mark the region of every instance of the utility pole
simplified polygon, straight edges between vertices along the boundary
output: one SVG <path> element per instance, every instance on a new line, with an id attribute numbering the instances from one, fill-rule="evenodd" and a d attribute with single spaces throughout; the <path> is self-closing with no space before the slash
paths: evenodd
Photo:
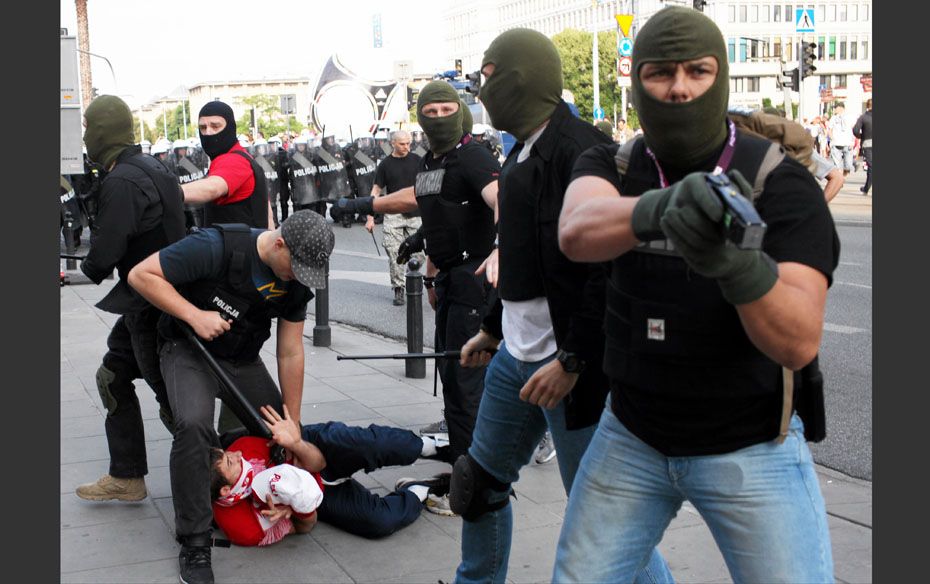
<path id="1" fill-rule="evenodd" d="M 92 75 L 90 62 L 87 5 L 87 0 L 75 0 L 76 11 L 78 30 L 78 39 L 80 62 L 80 73 L 82 102 L 82 114 L 90 102 L 93 94 L 92 85 Z"/>
<path id="2" fill-rule="evenodd" d="M 592 35 L 593 39 L 592 44 L 592 60 L 593 64 L 592 69 L 593 81 L 592 79 L 593 97 L 593 111 L 596 112 L 600 110 L 599 91 L 599 55 L 598 42 L 597 19 L 597 13 L 596 8 L 599 0 L 592 0 Z M 594 119 L 598 119 L 595 112 Z"/>

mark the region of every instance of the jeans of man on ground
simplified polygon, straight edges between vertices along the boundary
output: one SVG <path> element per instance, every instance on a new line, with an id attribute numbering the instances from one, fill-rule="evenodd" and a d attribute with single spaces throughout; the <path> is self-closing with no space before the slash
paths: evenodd
<path id="1" fill-rule="evenodd" d="M 209 447 L 219 447 L 220 443 L 213 426 L 216 399 L 220 393 L 219 381 L 206 362 L 185 339 L 165 341 L 160 350 L 161 367 L 175 419 L 176 429 L 170 452 L 169 467 L 177 536 L 185 536 L 207 532 L 211 527 L 212 509 L 209 490 L 210 478 Z M 235 363 L 224 359 L 215 359 L 229 376 L 236 380 L 238 389 L 257 411 L 263 405 L 269 405 L 281 414 L 283 410 L 282 395 L 259 357 L 252 361 Z"/>
<path id="2" fill-rule="evenodd" d="M 552 411 L 519 399 L 519 391 L 536 371 L 551 361 L 554 354 L 538 362 L 522 362 L 508 352 L 504 341 L 488 366 L 484 390 L 469 454 L 487 471 L 504 484 L 518 481 L 520 469 L 529 463 L 540 439 L 549 427 L 555 443 L 560 474 L 566 493 L 570 492 L 578 466 L 595 430 L 597 425 L 570 431 L 566 429 L 564 399 Z M 462 542 L 462 560 L 455 577 L 456 584 L 479 582 L 503 583 L 506 579 L 513 528 L 513 509 L 509 504 L 498 510 L 484 514 L 475 521 L 463 521 Z M 672 581 L 663 558 L 654 550 L 649 567 L 634 581 L 642 583 Z M 495 501 L 509 498 L 508 492 L 494 492 Z"/>
<path id="3" fill-rule="evenodd" d="M 821 583 L 834 581 L 832 554 L 824 502 L 800 418 L 792 417 L 789 434 L 781 445 L 772 440 L 720 455 L 667 458 L 638 439 L 625 428 L 608 407 L 604 413 L 579 469 L 559 539 L 553 582 L 628 582 L 644 562 L 686 499 L 696 508 L 708 526 L 735 582 Z"/>
<path id="4" fill-rule="evenodd" d="M 321 474 L 324 481 L 332 482 L 345 478 L 350 479 L 335 485 L 326 485 L 323 501 L 318 510 L 319 520 L 356 535 L 368 538 L 384 537 L 410 524 L 420 516 L 423 504 L 415 494 L 408 490 L 394 491 L 383 496 L 373 493 L 350 476 L 361 469 L 367 473 L 383 467 L 412 465 L 419 458 L 423 447 L 423 440 L 410 430 L 372 424 L 366 427 L 354 427 L 332 421 L 325 423 L 305 425 L 302 430 L 303 439 L 317 446 L 328 463 Z"/>

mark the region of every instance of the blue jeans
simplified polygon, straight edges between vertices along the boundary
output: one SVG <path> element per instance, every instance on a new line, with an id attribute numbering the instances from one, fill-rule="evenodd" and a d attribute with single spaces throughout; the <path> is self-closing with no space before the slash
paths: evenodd
<path id="1" fill-rule="evenodd" d="M 665 457 L 631 434 L 607 407 L 580 466 L 559 539 L 553 582 L 629 582 L 660 539 L 686 498 L 704 518 L 724 558 L 734 582 L 756 582 L 821 583 L 834 581 L 832 554 L 824 504 L 808 446 L 803 437 L 803 424 L 797 416 L 792 417 L 789 434 L 784 443 L 766 442 L 721 455 L 682 457 Z"/>
<path id="2" fill-rule="evenodd" d="M 836 167 L 846 172 L 850 172 L 854 170 L 853 157 L 853 150 L 851 146 L 831 146 L 831 157 L 833 162 Z"/>
<path id="3" fill-rule="evenodd" d="M 524 362 L 512 357 L 503 342 L 487 369 L 485 384 L 469 454 L 488 472 L 503 483 L 517 482 L 521 468 L 530 462 L 536 446 L 548 427 L 558 454 L 557 459 L 562 480 L 566 493 L 570 491 L 578 466 L 595 430 L 595 425 L 572 431 L 566 429 L 564 404 L 560 402 L 552 411 L 520 400 L 519 391 L 536 371 L 552 360 L 554 355 L 537 362 Z M 479 582 L 503 583 L 506 578 L 513 526 L 512 508 L 509 504 L 497 511 L 486 513 L 475 521 L 463 521 L 462 542 L 462 560 L 455 577 L 456 584 Z M 650 566 L 659 579 L 647 578 L 643 582 L 666 581 L 672 579 L 663 560 L 655 551 L 652 556 L 655 561 Z M 508 492 L 494 492 L 492 498 L 496 500 L 509 499 Z"/>

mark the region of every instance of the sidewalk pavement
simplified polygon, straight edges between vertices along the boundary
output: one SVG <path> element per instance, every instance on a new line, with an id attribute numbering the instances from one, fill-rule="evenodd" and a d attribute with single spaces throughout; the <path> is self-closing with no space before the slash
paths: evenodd
<path id="1" fill-rule="evenodd" d="M 830 209 L 837 225 L 856 225 L 871 226 L 872 216 L 873 189 L 866 195 L 861 194 L 860 188 L 864 185 L 866 174 L 864 170 L 859 170 L 849 174 L 843 186 L 840 191 L 829 204 Z"/>
<path id="2" fill-rule="evenodd" d="M 103 425 L 104 413 L 94 380 L 115 316 L 92 307 L 115 282 L 107 279 L 102 285 L 72 285 L 61 288 L 60 369 L 61 380 L 60 461 L 60 581 L 67 583 L 172 583 L 178 581 L 178 547 L 174 538 L 174 517 L 169 482 L 170 436 L 159 420 L 155 400 L 143 381 L 137 381 L 146 431 L 149 473 L 146 479 L 149 496 L 139 503 L 82 501 L 73 493 L 76 485 L 95 480 L 108 471 L 108 455 Z M 409 527 L 376 542 L 353 536 L 322 523 L 309 534 L 291 536 L 268 548 L 213 548 L 213 564 L 217 582 L 373 582 L 420 583 L 451 582 L 459 559 L 461 520 L 426 513 Z M 442 400 L 432 395 L 431 367 L 425 379 L 405 379 L 403 361 L 336 361 L 337 354 L 406 353 L 405 343 L 332 322 L 332 347 L 314 347 L 310 336 L 313 326 L 308 322 L 305 342 L 307 366 L 301 418 L 305 424 L 336 419 L 353 425 L 382 424 L 416 429 L 441 417 Z M 514 486 L 519 496 L 514 505 L 515 534 L 507 579 L 511 582 L 549 582 L 566 501 L 555 463 L 527 466 Z M 818 466 L 818 473 L 827 505 L 837 582 L 872 582 L 872 484 Z M 678 583 L 730 583 L 728 572 L 705 524 L 691 505 L 685 504 L 659 544 Z M 423 460 L 410 467 L 393 467 L 355 478 L 376 492 L 387 493 L 401 476 L 423 477 L 450 470 L 445 463 Z M 276 375 L 273 334 L 262 355 L 272 375 Z"/>

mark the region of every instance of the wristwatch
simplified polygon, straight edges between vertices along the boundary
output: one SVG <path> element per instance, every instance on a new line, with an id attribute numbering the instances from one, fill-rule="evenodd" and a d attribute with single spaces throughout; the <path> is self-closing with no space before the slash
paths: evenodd
<path id="1" fill-rule="evenodd" d="M 580 374 L 584 370 L 586 363 L 575 353 L 568 352 L 562 349 L 559 349 L 556 354 L 556 358 L 561 364 L 563 369 L 568 373 Z"/>

